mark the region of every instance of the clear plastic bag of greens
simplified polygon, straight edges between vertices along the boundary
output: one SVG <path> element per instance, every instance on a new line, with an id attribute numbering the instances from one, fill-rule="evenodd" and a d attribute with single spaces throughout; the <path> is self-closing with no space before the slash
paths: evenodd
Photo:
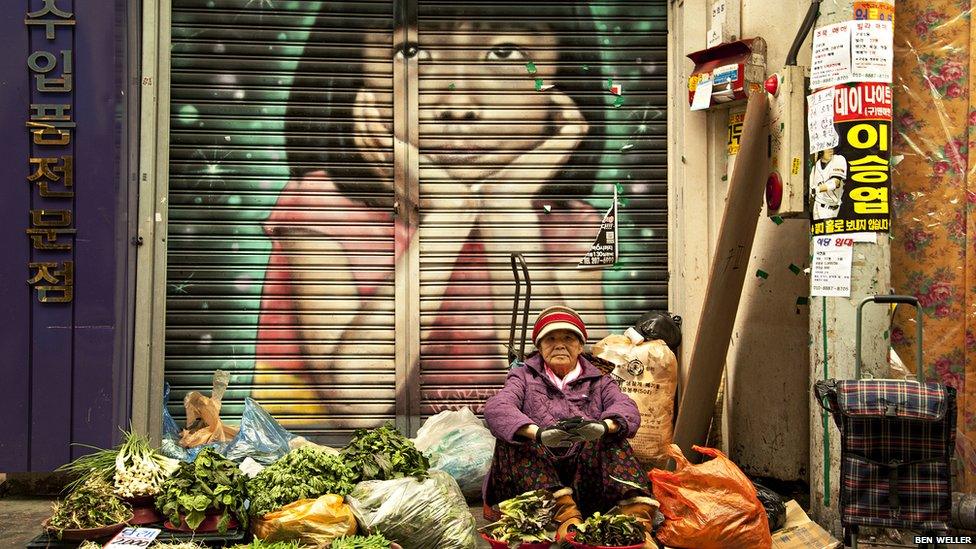
<path id="1" fill-rule="evenodd" d="M 387 538 L 411 549 L 474 549 L 477 545 L 476 523 L 455 480 L 445 472 L 431 469 L 428 477 L 422 480 L 412 477 L 381 481 L 367 481 L 360 483 L 345 500 L 351 507 L 361 528 L 369 533 L 380 532 Z"/>
<path id="2" fill-rule="evenodd" d="M 495 443 L 495 438 L 482 422 L 468 407 L 457 410 L 443 411 L 429 418 L 419 430 L 415 443 L 418 449 L 429 457 L 433 469 L 445 471 L 456 480 L 465 498 L 474 499 L 480 497 L 484 479 L 491 465 Z"/>

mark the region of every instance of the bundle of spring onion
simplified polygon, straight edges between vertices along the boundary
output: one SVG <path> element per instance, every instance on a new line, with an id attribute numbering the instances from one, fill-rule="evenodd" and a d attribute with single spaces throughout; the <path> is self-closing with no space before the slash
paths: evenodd
<path id="1" fill-rule="evenodd" d="M 179 465 L 178 461 L 166 457 L 152 449 L 147 438 L 137 433 L 123 431 L 124 439 L 122 444 L 115 448 L 106 450 L 95 448 L 96 452 L 82 457 L 57 469 L 76 475 L 77 479 L 67 486 L 71 490 L 91 477 L 96 476 L 113 483 L 115 492 L 119 496 L 125 498 L 154 495 L 160 492 L 163 482 L 176 471 Z"/>

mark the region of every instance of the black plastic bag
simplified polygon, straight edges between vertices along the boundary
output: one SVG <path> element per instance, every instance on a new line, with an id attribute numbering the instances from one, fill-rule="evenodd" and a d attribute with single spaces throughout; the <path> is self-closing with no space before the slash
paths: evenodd
<path id="1" fill-rule="evenodd" d="M 681 343 L 681 317 L 673 315 L 669 312 L 659 311 L 649 311 L 641 316 L 635 324 L 634 329 L 647 340 L 663 340 L 672 351 L 676 351 Z"/>
<path id="2" fill-rule="evenodd" d="M 758 483 L 753 483 L 756 489 L 758 498 L 766 511 L 770 530 L 771 533 L 783 528 L 786 522 L 786 512 L 785 503 L 782 497 L 775 492 Z"/>

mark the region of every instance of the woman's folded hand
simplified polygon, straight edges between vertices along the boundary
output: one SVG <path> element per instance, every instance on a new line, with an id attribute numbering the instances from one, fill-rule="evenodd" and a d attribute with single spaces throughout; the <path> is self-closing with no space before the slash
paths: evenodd
<path id="1" fill-rule="evenodd" d="M 602 438 L 607 433 L 608 429 L 607 425 L 601 421 L 594 421 L 586 420 L 573 430 L 573 433 L 588 442 Z"/>
<path id="2" fill-rule="evenodd" d="M 537 434 L 536 440 L 545 446 L 553 448 L 567 448 L 572 446 L 575 442 L 579 442 L 585 440 L 577 434 L 553 426 L 544 429 L 540 429 Z"/>

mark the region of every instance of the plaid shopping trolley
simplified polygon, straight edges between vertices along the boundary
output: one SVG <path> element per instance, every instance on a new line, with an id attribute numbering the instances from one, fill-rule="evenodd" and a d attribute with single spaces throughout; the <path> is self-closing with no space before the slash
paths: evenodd
<path id="1" fill-rule="evenodd" d="M 845 539 L 856 547 L 858 526 L 883 527 L 925 531 L 940 531 L 948 529 L 951 509 L 951 459 L 955 445 L 956 397 L 954 388 L 935 383 L 924 383 L 922 361 L 922 319 L 917 300 L 909 296 L 877 296 L 864 299 L 856 309 L 855 380 L 827 380 L 817 382 L 814 389 L 818 402 L 832 414 L 841 434 L 840 515 L 845 531 Z M 919 381 L 876 379 L 860 380 L 861 315 L 864 305 L 870 302 L 893 304 L 902 303 L 914 305 L 916 309 L 916 359 Z"/>

